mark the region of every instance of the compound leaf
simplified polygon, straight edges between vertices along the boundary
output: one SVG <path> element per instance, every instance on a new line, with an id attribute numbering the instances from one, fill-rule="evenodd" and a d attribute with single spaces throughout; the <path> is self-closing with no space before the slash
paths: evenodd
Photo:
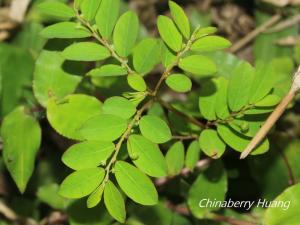
<path id="1" fill-rule="evenodd" d="M 80 133 L 83 138 L 87 140 L 111 141 L 113 141 L 119 138 L 125 131 L 127 127 L 127 123 L 126 120 L 120 117 L 113 115 L 104 114 L 100 114 L 90 118 L 90 119 L 85 122 L 79 130 Z"/>
<path id="2" fill-rule="evenodd" d="M 166 159 L 168 170 L 169 175 L 174 176 L 179 174 L 184 165 L 185 160 L 184 151 L 184 146 L 182 142 L 178 141 L 171 146 L 166 155 Z"/>
<path id="3" fill-rule="evenodd" d="M 128 11 L 121 16 L 117 22 L 114 32 L 113 36 L 113 40 L 116 52 L 122 57 L 126 57 L 131 53 L 132 49 L 134 46 L 138 36 L 139 28 L 139 21 L 137 16 L 136 13 L 132 12 L 133 11 Z"/>
<path id="4" fill-rule="evenodd" d="M 110 57 L 110 52 L 104 47 L 98 44 L 91 42 L 79 42 L 81 43 L 76 43 L 69 46 L 65 49 L 62 53 L 65 58 L 69 60 L 80 61 L 94 61 L 103 60 L 109 57 Z"/>
<path id="5" fill-rule="evenodd" d="M 104 169 L 100 168 L 90 168 L 92 169 L 87 169 L 83 170 L 75 171 L 65 178 L 61 185 L 60 184 L 59 194 L 64 197 L 74 199 L 81 198 L 86 196 L 93 192 L 101 183 L 104 177 L 105 173 Z"/>
<path id="6" fill-rule="evenodd" d="M 220 50 L 225 49 L 231 46 L 231 42 L 226 39 L 222 37 L 218 36 L 205 36 L 207 37 L 203 37 L 194 42 L 192 46 L 191 45 L 191 50 L 199 52 L 208 52 Z"/>
<path id="7" fill-rule="evenodd" d="M 139 123 L 139 127 L 143 136 L 155 143 L 164 143 L 170 140 L 172 136 L 170 129 L 167 124 L 163 120 L 156 116 L 148 115 L 142 117 Z"/>
<path id="8" fill-rule="evenodd" d="M 188 18 L 185 13 L 183 9 L 176 3 L 173 1 L 169 1 L 169 6 L 172 17 L 175 23 L 185 38 L 188 39 L 190 38 L 190 26 Z"/>
<path id="9" fill-rule="evenodd" d="M 114 115 L 120 117 L 124 119 L 128 119 L 134 115 L 136 111 L 136 108 L 134 104 L 125 98 L 117 96 L 115 96 L 105 100 L 105 101 L 102 108 L 102 112 L 105 114 L 109 114 Z"/>
<path id="10" fill-rule="evenodd" d="M 76 16 L 74 10 L 65 4 L 61 2 L 57 1 L 45 1 L 37 5 L 39 11 L 46 15 L 48 15 L 67 20 L 72 18 Z"/>
<path id="11" fill-rule="evenodd" d="M 187 150 L 185 162 L 186 167 L 190 169 L 191 170 L 193 170 L 197 163 L 199 159 L 200 154 L 200 150 L 198 141 L 194 141 L 192 142 L 191 142 Z"/>
<path id="12" fill-rule="evenodd" d="M 88 29 L 74 22 L 62 22 L 51 25 L 43 29 L 41 32 L 42 37 L 51 39 L 54 38 L 84 38 L 92 36 L 92 35 Z"/>
<path id="13" fill-rule="evenodd" d="M 188 56 L 179 61 L 179 67 L 183 70 L 187 72 L 189 72 L 195 75 L 203 76 L 204 75 L 209 75 L 214 74 L 217 70 L 215 63 L 212 60 L 207 57 L 200 55 L 191 55 L 193 56 Z"/>
<path id="14" fill-rule="evenodd" d="M 114 144 L 111 142 L 89 141 L 85 141 L 80 143 L 79 143 L 72 146 L 63 154 L 62 159 L 65 165 L 66 165 L 72 169 L 76 170 L 80 170 L 85 169 L 94 168 L 105 164 L 107 160 L 114 150 L 115 148 Z"/>
<path id="15" fill-rule="evenodd" d="M 127 146 L 128 152 L 134 164 L 142 171 L 148 175 L 155 177 L 162 177 L 167 175 L 167 169 L 166 162 L 163 155 L 160 150 L 157 144 L 155 144 L 150 141 L 142 136 L 138 135 L 131 135 L 128 140 L 127 142 Z"/>
<path id="16" fill-rule="evenodd" d="M 166 80 L 166 84 L 173 90 L 177 92 L 181 92 L 182 93 L 190 91 L 192 87 L 192 83 L 190 79 L 190 78 L 185 75 L 181 74 L 173 74 L 169 76 L 168 77 Z"/>
<path id="17" fill-rule="evenodd" d="M 127 70 L 121 66 L 112 64 L 106 64 L 108 65 L 104 65 L 99 68 L 93 69 L 89 72 L 88 73 L 89 76 L 96 77 L 103 77 L 120 76 L 127 75 Z"/>
<path id="18" fill-rule="evenodd" d="M 173 21 L 169 18 L 165 16 L 159 16 L 157 22 L 158 29 L 161 37 L 163 40 L 173 51 L 178 52 L 181 50 L 182 46 L 182 37 L 178 30 L 177 29 Z"/>
<path id="19" fill-rule="evenodd" d="M 129 74 L 127 77 L 127 81 L 129 86 L 133 89 L 137 91 L 142 92 L 146 91 L 147 87 L 147 86 L 145 82 L 145 81 L 141 75 L 137 74 Z"/>
<path id="20" fill-rule="evenodd" d="M 213 158 L 220 158 L 223 154 L 225 152 L 226 146 L 224 142 L 222 140 L 218 135 L 218 134 L 215 130 L 209 129 L 205 129 L 207 130 L 202 131 L 199 138 L 199 144 L 202 151 L 207 155 Z"/>
<path id="21" fill-rule="evenodd" d="M 83 18 L 84 18 L 89 21 L 92 21 L 94 19 L 100 5 L 101 1 L 102 0 L 86 0 L 82 2 L 80 6 L 82 13 Z"/>
<path id="22" fill-rule="evenodd" d="M 120 192 L 119 191 L 111 181 L 108 181 L 105 186 L 104 193 L 104 202 L 107 209 L 111 216 L 115 218 L 118 221 L 122 223 L 124 223 L 126 218 L 126 213 L 124 200 Z"/>
<path id="23" fill-rule="evenodd" d="M 135 167 L 130 164 L 126 162 L 121 161 L 117 161 L 115 165 L 115 174 L 117 181 L 119 185 L 126 195 L 134 201 L 140 204 L 145 205 L 155 205 L 158 201 L 158 195 L 154 185 L 150 179 L 143 173 Z"/>

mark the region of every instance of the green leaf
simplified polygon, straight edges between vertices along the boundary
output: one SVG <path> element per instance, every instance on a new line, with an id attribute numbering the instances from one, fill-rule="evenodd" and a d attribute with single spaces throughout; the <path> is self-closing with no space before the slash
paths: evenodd
<path id="1" fill-rule="evenodd" d="M 210 81 L 204 83 L 200 91 L 199 102 L 199 108 L 201 113 L 204 118 L 211 121 L 216 119 L 215 105 L 216 105 L 218 91 L 217 90 L 217 82 L 214 78 L 214 80 Z"/>
<path id="2" fill-rule="evenodd" d="M 188 72 L 192 73 L 192 74 L 201 76 L 204 75 L 209 75 L 213 74 L 217 72 L 217 69 L 215 64 L 212 60 L 207 57 L 200 55 L 193 55 L 183 58 L 179 63 L 179 67 L 185 71 Z"/>
<path id="3" fill-rule="evenodd" d="M 100 33 L 101 34 L 103 38 L 108 39 L 106 40 L 110 39 L 112 32 L 114 28 L 119 15 L 120 5 L 120 0 L 101 0 L 101 3 L 98 11 L 96 17 L 96 23 Z"/>
<path id="4" fill-rule="evenodd" d="M 102 112 L 105 114 L 109 114 L 114 115 L 120 117 L 124 119 L 128 119 L 132 117 L 135 114 L 136 110 L 134 104 L 125 98 L 117 96 L 115 96 L 105 100 L 105 101 L 102 108 Z"/>
<path id="5" fill-rule="evenodd" d="M 105 77 L 118 76 L 127 75 L 127 70 L 121 66 L 112 64 L 106 64 L 108 65 L 104 65 L 99 68 L 94 69 L 89 72 L 88 73 L 89 76 L 96 77 Z"/>
<path id="6" fill-rule="evenodd" d="M 61 185 L 60 184 L 59 194 L 64 197 L 74 199 L 81 198 L 86 196 L 93 192 L 101 183 L 104 177 L 105 173 L 104 169 L 100 168 L 90 168 L 92 169 L 87 169 L 83 170 L 75 171 L 65 178 Z"/>
<path id="7" fill-rule="evenodd" d="M 121 16 L 117 22 L 114 32 L 113 37 L 114 46 L 116 51 L 119 55 L 123 57 L 127 57 L 131 52 L 134 46 L 138 36 L 139 30 L 139 21 L 137 16 L 136 13 L 132 12 L 133 11 L 128 11 Z"/>
<path id="8" fill-rule="evenodd" d="M 170 140 L 172 136 L 170 129 L 167 124 L 163 120 L 158 117 L 150 115 L 147 115 L 142 117 L 139 123 L 139 127 L 143 136 L 155 143 L 164 143 Z"/>
<path id="9" fill-rule="evenodd" d="M 227 190 L 227 176 L 223 167 L 221 161 L 215 161 L 204 174 L 200 174 L 192 185 L 189 191 L 188 196 L 188 205 L 191 211 L 194 216 L 200 219 L 205 218 L 211 211 L 216 211 L 220 208 L 218 206 L 206 205 L 207 200 L 220 201 L 224 201 Z"/>
<path id="10" fill-rule="evenodd" d="M 281 98 L 276 95 L 275 95 L 269 94 L 271 95 L 268 95 L 261 100 L 256 103 L 255 106 L 260 107 L 269 107 L 277 105 L 281 100 Z"/>
<path id="11" fill-rule="evenodd" d="M 93 117 L 86 121 L 79 130 L 80 133 L 84 139 L 89 140 L 109 141 L 113 141 L 119 138 L 125 131 L 127 127 L 127 123 L 126 120 L 120 117 L 114 115 L 110 115 L 102 114 Z"/>
<path id="12" fill-rule="evenodd" d="M 184 165 L 185 160 L 184 151 L 184 147 L 182 142 L 178 141 L 171 146 L 166 155 L 166 159 L 168 170 L 169 175 L 173 176 L 178 175 L 181 171 Z"/>
<path id="13" fill-rule="evenodd" d="M 69 148 L 62 156 L 62 160 L 64 164 L 71 168 L 71 169 L 78 170 L 93 168 L 106 164 L 106 160 L 110 157 L 115 148 L 114 143 L 110 142 L 90 141 L 86 141 L 74 145 Z"/>
<path id="14" fill-rule="evenodd" d="M 118 221 L 122 223 L 124 223 L 126 218 L 126 213 L 124 200 L 120 192 L 119 191 L 111 181 L 108 181 L 105 186 L 104 193 L 104 199 L 105 205 L 107 209 L 111 216 L 115 218 Z"/>
<path id="15" fill-rule="evenodd" d="M 35 66 L 33 86 L 35 96 L 39 102 L 42 106 L 46 107 L 48 99 L 53 96 L 59 99 L 63 98 L 63 97 L 74 92 L 78 84 L 82 78 L 78 76 L 74 76 L 62 70 L 62 65 L 64 62 L 63 58 L 58 52 L 42 51 L 36 62 L 36 68 Z"/>
<path id="16" fill-rule="evenodd" d="M 225 49 L 231 46 L 231 42 L 226 39 L 222 37 L 218 36 L 205 36 L 207 37 L 203 37 L 194 42 L 191 47 L 191 50 L 199 52 L 207 52 L 216 51 L 220 50 Z"/>
<path id="17" fill-rule="evenodd" d="M 189 77 L 186 76 L 182 74 L 173 74 L 169 76 L 168 77 L 166 80 L 166 84 L 173 90 L 177 92 L 182 92 L 182 93 L 190 91 L 192 87 L 192 83 Z"/>
<path id="18" fill-rule="evenodd" d="M 59 133 L 64 136 L 72 139 L 79 140 L 83 140 L 78 130 L 86 121 L 92 117 L 101 113 L 101 109 L 102 103 L 94 97 L 80 94 L 76 94 L 74 95 L 70 95 L 58 102 L 53 99 L 49 100 L 47 107 L 47 118 L 52 127 Z"/>
<path id="19" fill-rule="evenodd" d="M 222 77 L 221 77 L 216 80 L 217 90 L 215 102 L 215 113 L 217 117 L 221 119 L 225 119 L 229 117 L 230 115 L 230 114 L 227 103 L 228 84 L 228 80 Z"/>
<path id="20" fill-rule="evenodd" d="M 133 89 L 137 91 L 142 92 L 146 91 L 147 87 L 147 86 L 145 82 L 145 81 L 141 75 L 137 74 L 129 74 L 127 77 L 127 81 L 129 86 Z"/>
<path id="21" fill-rule="evenodd" d="M 265 213 L 264 218 L 264 223 L 268 225 L 295 225 L 299 224 L 300 215 L 299 214 L 300 200 L 299 202 L 300 196 L 300 183 L 295 185 L 288 188 L 281 194 L 276 198 L 270 207 L 268 207 Z M 277 202 L 277 207 L 276 205 Z"/>
<path id="22" fill-rule="evenodd" d="M 101 184 L 103 185 L 101 185 L 91 194 L 90 195 L 87 200 L 87 207 L 90 208 L 96 207 L 100 202 L 101 201 L 104 190 L 105 185 Z"/>
<path id="23" fill-rule="evenodd" d="M 237 133 L 229 127 L 225 125 L 218 125 L 217 127 L 217 131 L 220 136 L 225 143 L 235 150 L 240 152 L 244 151 L 248 144 L 250 143 L 251 139 L 252 138 L 247 137 Z M 269 143 L 267 139 L 266 139 L 256 147 L 252 153 L 252 155 L 262 154 L 269 150 Z"/>
<path id="24" fill-rule="evenodd" d="M 131 135 L 128 139 L 127 143 L 127 147 L 129 155 L 131 158 L 134 164 L 142 171 L 148 175 L 152 176 L 153 177 L 162 177 L 167 175 L 167 167 L 166 162 L 163 155 L 160 150 L 157 144 L 155 144 L 150 141 L 142 136 L 138 135 Z"/>
<path id="25" fill-rule="evenodd" d="M 165 16 L 159 16 L 157 22 L 157 24 L 159 32 L 160 35 L 163 40 L 173 51 L 178 52 L 181 50 L 182 46 L 182 37 L 178 30 L 177 29 L 173 21 L 169 18 Z"/>
<path id="26" fill-rule="evenodd" d="M 272 64 L 268 64 L 267 66 L 265 62 L 259 62 L 256 66 L 256 70 L 253 82 L 252 83 L 250 92 L 249 103 L 253 104 L 264 98 L 271 90 L 273 88 L 276 81 L 276 77 L 277 75 L 274 70 Z"/>
<path id="27" fill-rule="evenodd" d="M 197 163 L 199 159 L 200 154 L 200 150 L 198 141 L 195 141 L 191 142 L 187 150 L 185 161 L 185 164 L 188 169 L 193 170 Z"/>
<path id="28" fill-rule="evenodd" d="M 53 25 L 51 25 L 43 29 L 41 32 L 42 37 L 50 39 L 55 38 L 84 38 L 92 36 L 92 35 L 88 29 L 76 23 L 72 22 L 61 22 Z"/>
<path id="29" fill-rule="evenodd" d="M 76 16 L 74 10 L 65 4 L 61 2 L 57 1 L 45 1 L 37 5 L 38 10 L 44 14 L 67 20 L 72 18 Z"/>
<path id="30" fill-rule="evenodd" d="M 176 3 L 172 1 L 169 1 L 169 6 L 172 17 L 175 23 L 185 38 L 188 39 L 190 38 L 190 26 L 188 18 L 185 13 L 183 9 Z"/>
<path id="31" fill-rule="evenodd" d="M 247 105 L 249 98 L 251 94 L 251 86 L 255 72 L 253 68 L 249 63 L 245 62 L 243 62 L 238 65 L 238 66 L 234 68 L 232 75 L 231 75 L 229 80 L 227 98 L 228 96 L 228 104 L 231 111 L 235 112 L 239 110 L 244 106 Z"/>
<path id="32" fill-rule="evenodd" d="M 143 173 L 135 167 L 125 162 L 121 161 L 117 161 L 115 165 L 115 175 L 118 183 L 126 195 L 134 201 L 140 204 L 145 205 L 155 205 L 158 201 L 158 195 L 154 185 L 150 179 Z"/>
<path id="33" fill-rule="evenodd" d="M 52 184 L 49 184 L 42 186 L 39 187 L 36 195 L 40 201 L 45 203 L 50 206 L 54 209 L 63 210 L 65 209 L 68 203 L 68 200 L 59 195 L 58 196 L 59 185 L 55 183 L 50 183 Z"/>
<path id="34" fill-rule="evenodd" d="M 164 42 L 161 42 L 161 59 L 162 63 L 166 69 L 167 67 L 168 69 L 168 65 L 169 67 L 174 61 L 175 63 L 176 58 L 176 54 L 170 49 L 168 48 Z"/>
<path id="35" fill-rule="evenodd" d="M 81 7 L 82 14 L 83 18 L 84 18 L 89 21 L 92 21 L 95 17 L 101 2 L 101 0 L 86 0 L 82 2 Z"/>
<path id="36" fill-rule="evenodd" d="M 217 32 L 217 28 L 215 27 L 202 27 L 204 28 L 200 28 L 197 32 L 196 34 L 196 38 L 201 38 L 205 36 L 213 34 Z"/>
<path id="37" fill-rule="evenodd" d="M 24 107 L 19 107 L 13 111 L 5 117 L 1 126 L 1 136 L 3 140 L 3 156 L 4 162 L 10 174 L 17 185 L 19 190 L 23 193 L 32 174 L 34 169 L 35 158 L 39 149 L 41 141 L 41 129 L 37 121 L 31 116 L 27 115 Z"/>
<path id="38" fill-rule="evenodd" d="M 223 154 L 225 152 L 226 146 L 224 142 L 221 139 L 216 131 L 211 129 L 207 129 L 203 131 L 202 131 L 199 138 L 199 144 L 201 149 L 204 153 L 210 157 L 215 158 L 220 158 Z"/>
<path id="39" fill-rule="evenodd" d="M 107 58 L 111 55 L 109 51 L 104 47 L 98 44 L 91 42 L 81 42 L 70 45 L 66 48 L 62 53 L 65 58 L 69 60 L 80 61 L 94 61 L 103 60 Z"/>
<path id="40" fill-rule="evenodd" d="M 136 71 L 141 74 L 146 74 L 152 70 L 155 65 L 159 62 L 160 52 L 160 45 L 158 41 L 158 40 L 152 38 L 148 38 L 143 40 L 134 48 L 133 55 L 133 64 Z"/>

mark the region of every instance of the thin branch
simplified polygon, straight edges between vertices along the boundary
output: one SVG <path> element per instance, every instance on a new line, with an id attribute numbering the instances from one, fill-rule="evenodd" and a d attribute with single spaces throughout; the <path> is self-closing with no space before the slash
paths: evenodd
<path id="1" fill-rule="evenodd" d="M 272 33 L 281 31 L 285 29 L 293 26 L 298 24 L 300 21 L 300 15 L 295 15 L 294 17 L 290 18 L 279 23 L 275 26 L 265 31 L 265 33 Z"/>
<path id="2" fill-rule="evenodd" d="M 282 158 L 285 165 L 286 166 L 289 178 L 289 185 L 293 185 L 296 184 L 296 179 L 291 166 L 288 159 L 283 151 L 278 150 L 279 153 Z"/>
<path id="3" fill-rule="evenodd" d="M 201 171 L 207 168 L 207 166 L 211 163 L 212 159 L 208 158 L 207 159 L 203 159 L 198 161 L 194 169 L 195 170 Z M 168 182 L 174 178 L 175 177 L 163 177 L 155 180 L 155 182 L 154 182 L 156 187 L 161 187 L 168 183 Z M 185 177 L 192 172 L 189 168 L 186 167 L 182 169 L 179 175 Z"/>
<path id="4" fill-rule="evenodd" d="M 198 136 L 196 135 L 180 136 L 181 135 L 174 135 L 173 134 L 172 139 L 185 140 L 193 140 L 198 138 Z"/>
<path id="5" fill-rule="evenodd" d="M 245 46 L 250 42 L 256 37 L 270 27 L 276 23 L 281 19 L 281 15 L 277 14 L 276 14 L 271 17 L 271 18 L 251 32 L 243 38 L 235 43 L 229 50 L 229 52 L 234 53 L 238 51 Z"/>
<path id="6" fill-rule="evenodd" d="M 168 110 L 173 112 L 179 116 L 183 117 L 185 119 L 189 122 L 203 129 L 207 128 L 206 124 L 203 123 L 199 121 L 193 117 L 186 114 L 178 110 L 171 105 L 159 98 L 157 98 L 157 100 L 164 108 L 168 109 Z"/>
<path id="7" fill-rule="evenodd" d="M 294 98 L 295 97 L 297 92 L 300 88 L 300 66 L 294 76 L 293 83 L 287 95 L 286 95 L 268 118 L 265 123 L 260 129 L 253 139 L 251 141 L 244 151 L 242 153 L 239 159 L 243 159 L 247 157 L 253 150 L 265 137 L 272 127 L 280 117 L 286 109 L 289 104 Z"/>
<path id="8" fill-rule="evenodd" d="M 9 15 L 9 16 L 12 20 L 20 23 L 23 22 L 26 12 L 31 0 L 13 0 L 11 4 Z"/>

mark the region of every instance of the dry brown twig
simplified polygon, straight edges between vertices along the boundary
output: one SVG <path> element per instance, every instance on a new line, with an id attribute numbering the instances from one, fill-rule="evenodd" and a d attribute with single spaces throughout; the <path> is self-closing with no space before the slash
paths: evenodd
<path id="1" fill-rule="evenodd" d="M 292 85 L 288 93 L 287 94 L 278 105 L 273 112 L 268 118 L 264 124 L 246 148 L 242 153 L 240 157 L 242 159 L 246 158 L 254 149 L 265 137 L 272 127 L 280 117 L 286 109 L 289 104 L 294 98 L 296 94 L 300 89 L 300 65 L 294 76 Z"/>
<path id="2" fill-rule="evenodd" d="M 300 21 L 300 15 L 294 15 L 296 16 L 287 19 L 279 23 L 273 27 L 272 27 L 264 32 L 265 33 L 269 33 L 278 32 L 285 29 L 293 26 L 298 24 Z"/>

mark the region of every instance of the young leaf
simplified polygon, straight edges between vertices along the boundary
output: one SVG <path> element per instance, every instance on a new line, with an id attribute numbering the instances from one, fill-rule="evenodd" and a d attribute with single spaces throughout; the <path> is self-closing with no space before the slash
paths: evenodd
<path id="1" fill-rule="evenodd" d="M 23 193 L 32 174 L 34 169 L 35 158 L 40 146 L 41 140 L 41 129 L 37 121 L 32 117 L 26 114 L 24 107 L 19 107 L 13 111 L 5 117 L 1 126 L 1 136 L 3 140 L 3 156 L 4 162 L 8 170 L 16 184 L 20 192 Z"/>
<path id="2" fill-rule="evenodd" d="M 172 1 L 169 1 L 169 6 L 172 17 L 175 23 L 185 38 L 188 39 L 190 38 L 190 26 L 188 18 L 185 13 L 183 9 L 176 3 Z"/>
<path id="3" fill-rule="evenodd" d="M 145 173 L 150 176 L 157 177 L 162 177 L 167 175 L 167 169 L 166 162 L 163 155 L 160 150 L 157 144 L 155 144 L 150 141 L 142 136 L 138 135 L 131 135 L 128 139 L 127 143 L 127 147 L 129 155 L 131 158 L 133 162 L 139 169 Z"/>
<path id="4" fill-rule="evenodd" d="M 88 195 L 94 191 L 101 183 L 104 177 L 105 173 L 104 169 L 100 168 L 90 168 L 92 169 L 87 169 L 74 172 L 64 179 L 64 180 L 60 186 L 59 193 L 62 196 L 68 198 L 75 199 L 84 197 Z"/>
<path id="5" fill-rule="evenodd" d="M 100 202 L 101 201 L 104 190 L 104 186 L 106 185 L 101 185 L 91 194 L 90 195 L 87 200 L 87 206 L 88 208 L 92 208 L 98 205 Z"/>
<path id="6" fill-rule="evenodd" d="M 199 52 L 208 52 L 220 50 L 225 49 L 231 46 L 231 42 L 226 39 L 222 37 L 218 36 L 207 36 L 197 40 L 197 41 L 192 44 L 191 49 L 191 50 Z"/>
<path id="7" fill-rule="evenodd" d="M 192 142 L 191 142 L 187 150 L 185 162 L 186 167 L 190 169 L 191 170 L 193 170 L 197 163 L 199 159 L 200 154 L 200 150 L 198 141 L 194 141 Z"/>
<path id="8" fill-rule="evenodd" d="M 178 141 L 179 142 L 174 143 L 168 151 L 166 155 L 166 160 L 168 168 L 168 171 L 169 175 L 174 176 L 179 174 L 184 165 L 185 160 L 184 151 L 184 147 L 182 142 Z"/>
<path id="9" fill-rule="evenodd" d="M 169 76 L 168 77 L 166 80 L 166 84 L 173 90 L 178 92 L 182 92 L 182 93 L 190 91 L 192 87 L 192 83 L 190 79 L 190 78 L 185 75 L 181 74 L 173 74 Z"/>
<path id="10" fill-rule="evenodd" d="M 271 64 L 266 65 L 266 63 L 265 62 L 261 62 L 256 65 L 256 70 L 252 85 L 251 86 L 249 103 L 253 104 L 264 98 L 271 90 L 274 86 L 276 79 L 277 74 Z"/>
<path id="11" fill-rule="evenodd" d="M 89 76 L 96 77 L 103 77 L 118 76 L 127 75 L 127 70 L 121 66 L 112 64 L 106 64 L 108 65 L 104 65 L 99 68 L 94 69 L 89 72 L 88 73 Z"/>
<path id="12" fill-rule="evenodd" d="M 117 96 L 115 96 L 105 100 L 105 101 L 102 108 L 102 112 L 105 114 L 109 114 L 114 115 L 120 117 L 124 119 L 128 119 L 134 115 L 136 111 L 134 104 L 125 98 Z"/>
<path id="13" fill-rule="evenodd" d="M 216 120 L 216 112 L 215 112 L 217 97 L 218 92 L 217 89 L 217 83 L 215 79 L 204 83 L 203 86 L 200 91 L 199 102 L 199 108 L 202 115 L 205 119 L 212 121 L 212 120 Z"/>
<path id="14" fill-rule="evenodd" d="M 197 32 L 196 34 L 196 38 L 201 38 L 205 36 L 213 34 L 217 32 L 217 28 L 215 27 L 202 27 L 204 28 L 200 28 Z"/>
<path id="15" fill-rule="evenodd" d="M 192 185 L 189 191 L 188 196 L 188 205 L 192 213 L 195 217 L 200 219 L 205 218 L 209 212 L 215 211 L 219 209 L 219 207 L 214 205 L 206 205 L 207 201 L 212 199 L 215 201 L 224 201 L 227 190 L 227 176 L 223 167 L 221 161 L 215 161 L 204 174 L 200 174 Z"/>
<path id="16" fill-rule="evenodd" d="M 95 116 L 86 121 L 79 130 L 80 133 L 83 138 L 87 140 L 111 141 L 113 141 L 119 138 L 125 131 L 127 127 L 127 123 L 125 119 L 122 118 L 117 116 L 104 114 L 100 114 L 100 115 Z"/>
<path id="17" fill-rule="evenodd" d="M 81 3 L 81 10 L 83 15 L 82 15 L 86 20 L 91 21 L 94 19 L 100 5 L 101 1 L 102 0 L 86 0 Z"/>
<path id="18" fill-rule="evenodd" d="M 37 5 L 38 10 L 44 14 L 67 20 L 72 18 L 76 16 L 74 10 L 65 4 L 61 2 L 57 1 L 45 1 Z"/>
<path id="19" fill-rule="evenodd" d="M 70 45 L 66 48 L 62 53 L 65 58 L 69 60 L 80 61 L 96 61 L 105 59 L 109 57 L 110 57 L 110 52 L 104 47 L 98 44 L 91 42 L 81 42 Z"/>
<path id="20" fill-rule="evenodd" d="M 204 75 L 209 75 L 214 74 L 217 70 L 215 63 L 210 59 L 207 57 L 200 55 L 194 55 L 183 58 L 179 63 L 179 67 L 185 71 L 188 72 L 192 73 L 192 74 L 201 76 Z"/>
<path id="21" fill-rule="evenodd" d="M 226 146 L 225 144 L 218 135 L 218 134 L 215 130 L 209 129 L 205 129 L 207 130 L 202 131 L 199 138 L 199 144 L 201 149 L 204 153 L 210 157 L 215 158 L 220 158 L 223 154 L 225 152 Z"/>
<path id="22" fill-rule="evenodd" d="M 85 169 L 94 168 L 106 163 L 106 161 L 112 153 L 114 151 L 115 147 L 113 143 L 111 142 L 89 141 L 86 141 L 74 145 L 69 148 L 62 156 L 62 160 L 64 163 L 66 165 L 72 169 L 76 170 L 80 170 Z"/>
<path id="23" fill-rule="evenodd" d="M 227 98 L 228 96 L 228 104 L 231 111 L 235 112 L 239 110 L 248 103 L 248 102 L 250 95 L 251 86 L 255 72 L 253 68 L 249 63 L 244 62 L 240 64 L 233 70 L 231 77 L 230 75 L 230 77 L 228 87 Z"/>
<path id="24" fill-rule="evenodd" d="M 139 127 L 143 136 L 155 143 L 164 143 L 170 140 L 172 136 L 170 129 L 167 124 L 163 120 L 158 117 L 149 115 L 147 115 L 142 117 L 139 123 Z"/>
<path id="25" fill-rule="evenodd" d="M 182 46 L 182 37 L 175 25 L 171 19 L 165 16 L 159 16 L 157 22 L 158 29 L 161 37 L 163 40 L 173 51 L 178 52 L 181 50 Z"/>
<path id="26" fill-rule="evenodd" d="M 96 15 L 96 23 L 99 31 L 103 38 L 108 39 L 106 40 L 110 39 L 112 32 L 114 28 L 119 15 L 120 5 L 120 0 L 101 0 L 101 3 L 98 11 Z"/>
<path id="27" fill-rule="evenodd" d="M 124 223 L 126 218 L 126 213 L 124 200 L 120 192 L 119 191 L 111 181 L 108 181 L 105 186 L 104 193 L 104 199 L 105 205 L 107 209 L 111 216 L 115 218 L 118 221 L 122 223 Z"/>
<path id="28" fill-rule="evenodd" d="M 119 185 L 126 195 L 134 201 L 140 204 L 145 205 L 155 205 L 158 201 L 158 195 L 154 185 L 150 179 L 143 173 L 135 167 L 126 162 L 121 161 L 117 161 L 115 165 L 115 176 Z"/>
<path id="29" fill-rule="evenodd" d="M 51 25 L 47 27 L 42 30 L 41 35 L 42 37 L 50 39 L 55 38 L 84 38 L 92 36 L 89 30 L 81 26 L 76 23 L 72 22 L 62 22 Z"/>
<path id="30" fill-rule="evenodd" d="M 256 103 L 255 106 L 260 107 L 269 107 L 277 105 L 281 100 L 281 98 L 276 95 L 271 95 L 273 94 L 269 95 L 268 95 L 261 100 Z"/>
<path id="31" fill-rule="evenodd" d="M 251 140 L 251 138 L 247 137 L 237 133 L 229 127 L 225 125 L 218 125 L 217 127 L 217 131 L 220 136 L 225 143 L 235 150 L 241 152 L 245 149 Z M 268 139 L 265 139 L 263 142 L 258 145 L 252 153 L 252 155 L 262 154 L 269 150 L 269 144 Z"/>
<path id="32" fill-rule="evenodd" d="M 137 16 L 134 12 L 130 11 L 128 11 L 121 16 L 117 22 L 114 32 L 113 36 L 113 40 L 116 52 L 122 57 L 126 57 L 131 53 L 132 49 L 134 46 L 138 36 L 139 28 L 139 21 Z"/>
<path id="33" fill-rule="evenodd" d="M 59 99 L 64 97 L 69 94 L 73 93 L 78 85 L 82 78 L 78 76 L 75 76 L 64 71 L 63 72 L 62 65 L 64 60 L 60 53 L 56 52 L 46 51 L 42 51 L 37 60 L 35 68 L 34 75 L 33 87 L 35 96 L 39 102 L 42 106 L 46 107 L 49 98 L 53 96 Z"/>
<path id="34" fill-rule="evenodd" d="M 143 40 L 134 48 L 133 55 L 133 64 L 136 71 L 141 74 L 145 74 L 151 71 L 155 65 L 159 62 L 160 52 L 160 45 L 158 41 L 158 40 L 152 38 L 148 38 Z"/>
<path id="35" fill-rule="evenodd" d="M 94 97 L 80 94 L 76 94 L 74 95 L 70 95 L 65 98 L 60 102 L 55 101 L 55 99 L 50 99 L 47 106 L 47 118 L 52 127 L 59 133 L 64 136 L 71 139 L 79 140 L 83 140 L 78 130 L 84 123 L 86 121 L 90 118 L 101 113 L 101 109 L 102 103 Z"/>
<path id="36" fill-rule="evenodd" d="M 141 75 L 137 74 L 129 74 L 127 77 L 127 81 L 129 86 L 133 89 L 137 91 L 142 92 L 146 91 L 147 87 L 147 86 L 145 82 L 145 81 Z"/>

